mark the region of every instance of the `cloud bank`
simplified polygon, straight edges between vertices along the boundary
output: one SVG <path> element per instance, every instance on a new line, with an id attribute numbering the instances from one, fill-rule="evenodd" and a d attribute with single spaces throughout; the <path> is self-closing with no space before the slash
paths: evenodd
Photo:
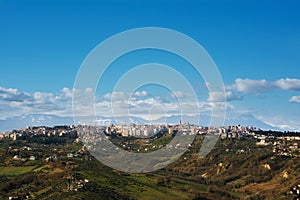
<path id="1" fill-rule="evenodd" d="M 228 90 L 235 90 L 235 91 L 247 94 L 251 94 L 274 91 L 275 90 L 296 91 L 300 91 L 300 81 L 299 79 L 295 79 L 287 78 L 278 80 L 271 82 L 265 80 L 261 80 L 245 79 L 237 78 L 239 79 L 236 79 L 234 84 L 227 87 Z"/>
<path id="2" fill-rule="evenodd" d="M 94 105 L 84 104 L 77 108 L 83 116 L 91 113 L 86 111 L 95 110 L 97 115 L 105 117 L 110 117 L 114 115 L 113 109 L 117 110 L 119 114 L 141 117 L 148 120 L 151 120 L 165 116 L 179 115 L 183 109 L 185 115 L 205 114 L 209 114 L 214 110 L 223 109 L 222 105 L 225 100 L 222 92 L 210 92 L 203 100 L 191 101 L 191 94 L 188 94 L 184 91 L 173 91 L 171 94 L 157 95 L 156 96 L 145 90 L 136 91 L 132 94 L 120 91 L 116 91 L 95 97 Z M 79 92 L 71 88 L 63 88 L 59 91 L 55 93 L 47 92 L 34 92 L 32 93 L 24 92 L 14 88 L 10 88 L 0 87 L 0 119 L 17 116 L 31 114 L 50 114 L 60 116 L 72 116 L 72 100 L 73 92 Z M 248 79 L 237 78 L 233 84 L 226 86 L 226 110 L 230 110 L 231 115 L 237 114 L 244 108 L 236 108 L 231 101 L 240 101 L 246 98 L 247 95 L 255 95 L 263 93 L 270 93 L 276 91 L 283 91 L 296 93 L 300 91 L 300 79 L 285 78 L 273 81 Z M 298 129 L 298 124 L 297 117 L 291 118 L 287 116 L 284 118 L 268 118 L 265 116 L 260 116 L 260 120 L 275 127 L 290 129 Z M 85 103 L 85 97 L 89 95 L 94 95 L 92 89 L 88 88 L 81 92 L 81 97 Z M 300 95 L 291 96 L 286 102 L 300 104 Z M 252 114 L 259 114 L 252 111 Z"/>

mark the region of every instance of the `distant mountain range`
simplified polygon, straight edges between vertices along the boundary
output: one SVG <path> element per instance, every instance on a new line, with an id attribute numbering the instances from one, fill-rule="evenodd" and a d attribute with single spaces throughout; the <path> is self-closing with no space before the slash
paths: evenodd
<path id="1" fill-rule="evenodd" d="M 15 129 L 20 129 L 29 126 L 48 126 L 50 127 L 60 125 L 70 125 L 74 124 L 73 117 L 62 117 L 54 115 L 40 114 L 28 114 L 30 115 L 25 115 L 7 118 L 3 120 L 0 120 L 0 133 L 5 131 L 9 131 Z M 172 115 L 174 116 L 163 117 L 153 121 L 146 120 L 142 118 L 136 117 L 116 117 L 115 119 L 107 117 L 97 117 L 96 121 L 93 117 L 84 117 L 80 118 L 80 123 L 85 124 L 92 119 L 94 124 L 103 125 L 108 125 L 112 123 L 117 124 L 125 124 L 134 123 L 139 125 L 144 124 L 165 124 L 163 123 L 172 124 L 179 124 L 181 119 L 184 124 L 184 122 L 188 122 L 193 124 L 197 124 L 197 116 L 189 116 L 185 115 L 181 118 L 180 115 Z M 261 121 L 257 119 L 251 114 L 241 114 L 233 117 L 227 116 L 224 125 L 233 125 L 252 126 L 260 128 L 266 130 L 278 130 L 278 128 L 270 126 Z M 211 117 L 207 115 L 200 115 L 200 121 L 199 125 L 204 126 L 209 126 Z"/>

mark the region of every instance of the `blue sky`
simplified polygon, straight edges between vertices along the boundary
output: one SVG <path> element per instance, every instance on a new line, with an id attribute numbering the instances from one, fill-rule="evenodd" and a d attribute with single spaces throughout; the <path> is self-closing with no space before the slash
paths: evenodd
<path id="1" fill-rule="evenodd" d="M 202 45 L 210 55 L 218 67 L 228 91 L 230 108 L 229 115 L 236 115 L 242 113 L 250 113 L 263 122 L 285 129 L 300 129 L 299 121 L 300 99 L 300 18 L 299 10 L 300 3 L 296 1 L 201 1 L 166 0 L 160 1 L 116 1 L 69 1 L 48 0 L 44 1 L 31 0 L 23 1 L 0 1 L 0 101 L 1 118 L 32 113 L 48 113 L 60 115 L 70 115 L 70 95 L 78 69 L 85 58 L 94 47 L 110 36 L 129 29 L 141 27 L 163 27 L 176 30 L 190 36 Z M 168 56 L 158 59 L 172 65 L 172 59 L 168 60 Z M 158 96 L 152 88 L 150 92 L 154 97 L 143 98 L 144 101 Z M 193 83 L 193 72 L 188 70 L 184 72 L 189 74 Z M 103 86 L 104 90 L 111 86 L 108 80 Z M 147 55 L 138 57 L 148 61 Z M 117 72 L 112 70 L 112 75 Z"/>

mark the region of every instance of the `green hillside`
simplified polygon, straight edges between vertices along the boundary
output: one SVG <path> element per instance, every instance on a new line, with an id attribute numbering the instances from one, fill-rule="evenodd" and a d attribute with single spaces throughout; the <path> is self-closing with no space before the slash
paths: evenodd
<path id="1" fill-rule="evenodd" d="M 258 146 L 253 138 L 219 140 L 212 152 L 204 158 L 200 158 L 197 153 L 203 140 L 203 136 L 197 136 L 192 146 L 180 159 L 166 168 L 148 174 L 132 174 L 120 172 L 103 165 L 85 150 L 80 142 L 76 142 L 74 137 L 67 137 L 60 141 L 51 142 L 40 140 L 45 142 L 30 142 L 26 139 L 17 141 L 6 139 L 0 140 L 0 199 L 6 199 L 13 197 L 20 199 L 127 199 L 236 199 L 283 199 L 293 199 L 297 196 L 290 193 L 290 189 L 300 184 L 300 160 L 297 154 L 290 156 L 279 156 L 273 152 L 273 145 Z M 161 138 L 151 142 L 159 143 L 170 140 Z M 30 161 L 29 156 L 36 156 Z M 139 145 L 143 145 L 140 141 L 136 141 Z"/>

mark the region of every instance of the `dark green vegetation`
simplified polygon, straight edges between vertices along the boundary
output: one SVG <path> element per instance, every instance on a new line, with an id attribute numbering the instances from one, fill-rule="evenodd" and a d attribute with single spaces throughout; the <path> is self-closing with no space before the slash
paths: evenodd
<path id="1" fill-rule="evenodd" d="M 264 146 L 257 146 L 255 140 L 251 138 L 220 140 L 211 153 L 204 158 L 199 158 L 197 153 L 203 141 L 203 136 L 197 136 L 189 150 L 178 160 L 166 168 L 158 171 L 146 174 L 130 174 L 116 171 L 102 164 L 96 160 L 83 148 L 81 143 L 75 141 L 74 134 L 60 138 L 54 138 L 41 136 L 31 140 L 27 138 L 16 141 L 5 139 L 0 140 L 0 199 L 6 199 L 10 196 L 33 199 L 167 199 L 275 199 L 294 199 L 293 195 L 287 193 L 291 188 L 300 183 L 300 158 L 295 156 L 285 157 L 276 156 L 272 149 L 272 145 Z M 163 145 L 171 139 L 168 134 L 155 140 L 151 140 L 151 146 L 158 146 Z M 122 142 L 137 148 L 142 145 L 150 146 L 150 144 L 140 144 L 141 140 L 129 140 L 121 137 Z M 30 156 L 35 156 L 36 159 L 29 160 Z M 115 139 L 114 143 L 119 142 Z"/>

